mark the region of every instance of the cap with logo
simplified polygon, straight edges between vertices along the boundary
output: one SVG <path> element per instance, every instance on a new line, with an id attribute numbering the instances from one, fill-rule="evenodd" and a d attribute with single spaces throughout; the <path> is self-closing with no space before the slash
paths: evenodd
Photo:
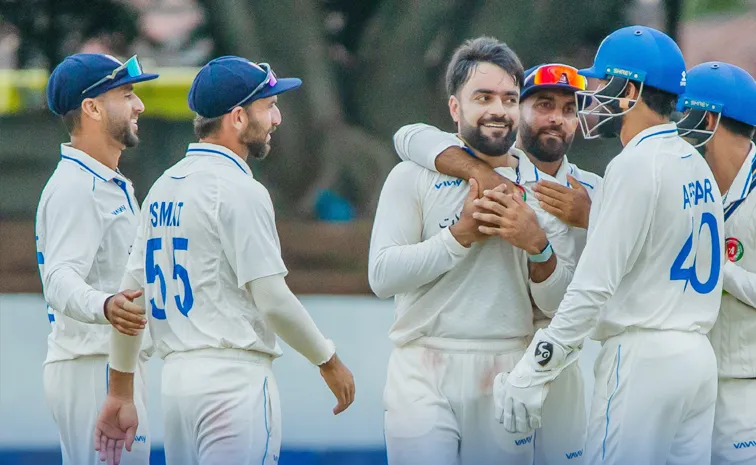
<path id="1" fill-rule="evenodd" d="M 96 97 L 110 90 L 129 84 L 133 84 L 158 78 L 158 74 L 144 73 L 136 55 L 123 62 L 110 55 L 81 53 L 66 57 L 53 71 L 48 81 L 46 92 L 48 107 L 54 114 L 62 116 L 71 111 L 79 108 L 84 99 Z"/>
<path id="2" fill-rule="evenodd" d="M 300 87 L 303 82 L 298 78 L 278 78 L 267 63 L 258 64 L 237 56 L 224 56 L 213 60 L 203 66 L 195 78 L 191 86 L 188 97 L 189 107 L 200 116 L 211 118 L 222 116 L 238 106 L 244 106 L 256 100 L 273 96 Z"/>

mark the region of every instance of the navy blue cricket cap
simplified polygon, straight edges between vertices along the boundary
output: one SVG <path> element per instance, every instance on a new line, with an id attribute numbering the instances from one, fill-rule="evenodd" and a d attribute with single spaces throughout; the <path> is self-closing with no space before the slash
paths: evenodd
<path id="1" fill-rule="evenodd" d="M 300 87 L 303 82 L 298 78 L 277 78 L 268 64 L 264 63 L 257 64 L 239 56 L 224 56 L 213 60 L 203 66 L 195 78 L 189 91 L 188 102 L 190 109 L 199 115 L 208 118 L 215 118 L 228 113 L 237 106 L 244 106 L 256 100 L 273 96 Z"/>
<path id="2" fill-rule="evenodd" d="M 125 85 L 156 79 L 160 75 L 144 73 L 136 55 L 123 63 L 110 55 L 81 53 L 66 57 L 53 71 L 48 81 L 46 92 L 48 107 L 54 114 L 62 116 L 71 111 L 79 108 L 84 99 L 96 97 L 112 89 Z"/>

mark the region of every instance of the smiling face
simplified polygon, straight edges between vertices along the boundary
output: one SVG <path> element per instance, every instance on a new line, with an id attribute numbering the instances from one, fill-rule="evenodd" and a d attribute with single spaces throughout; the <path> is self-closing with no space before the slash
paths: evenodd
<path id="1" fill-rule="evenodd" d="M 523 150 L 532 155 L 538 160 L 544 162 L 552 162 L 560 160 L 566 153 L 572 144 L 578 123 L 576 104 L 574 92 L 562 90 L 541 90 L 528 97 L 522 102 L 521 109 L 522 120 L 519 132 L 520 145 Z"/>
<path id="2" fill-rule="evenodd" d="M 471 147 L 488 156 L 501 156 L 507 153 L 515 141 L 520 117 L 519 104 L 519 87 L 512 75 L 502 68 L 489 62 L 479 62 L 472 68 L 468 79 L 455 95 L 451 96 L 449 102 L 450 113 L 457 124 L 459 134 Z"/>
<path id="3" fill-rule="evenodd" d="M 106 131 L 109 137 L 125 147 L 134 147 L 139 143 L 138 132 L 138 118 L 145 108 L 142 102 L 135 93 L 132 85 L 128 84 L 108 91 L 96 98 L 103 103 L 104 108 L 102 121 L 104 122 Z"/>

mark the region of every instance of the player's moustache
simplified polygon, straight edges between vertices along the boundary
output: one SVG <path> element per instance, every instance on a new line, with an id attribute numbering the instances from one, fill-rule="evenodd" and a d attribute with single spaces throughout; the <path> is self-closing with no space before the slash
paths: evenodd
<path id="1" fill-rule="evenodd" d="M 565 140 L 567 136 L 563 129 L 559 126 L 551 126 L 542 128 L 538 131 L 538 135 L 544 134 L 545 132 L 550 131 L 558 133 L 561 139 Z"/>

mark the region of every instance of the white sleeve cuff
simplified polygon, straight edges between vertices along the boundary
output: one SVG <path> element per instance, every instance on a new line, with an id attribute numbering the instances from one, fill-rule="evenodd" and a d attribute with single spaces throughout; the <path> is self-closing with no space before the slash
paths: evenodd
<path id="1" fill-rule="evenodd" d="M 451 255 L 456 259 L 460 259 L 465 257 L 470 251 L 472 247 L 465 247 L 457 241 L 451 232 L 449 228 L 444 228 L 440 233 L 442 243 L 444 244 Z"/>

